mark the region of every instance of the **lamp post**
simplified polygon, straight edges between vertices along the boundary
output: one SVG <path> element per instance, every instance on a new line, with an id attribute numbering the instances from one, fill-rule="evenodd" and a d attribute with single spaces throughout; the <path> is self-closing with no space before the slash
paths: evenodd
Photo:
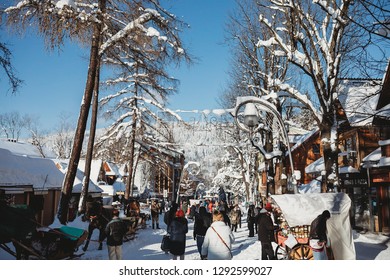
<path id="1" fill-rule="evenodd" d="M 234 112 L 234 117 L 237 127 L 242 130 L 249 133 L 251 144 L 259 150 L 263 155 L 266 161 L 272 160 L 275 157 L 280 156 L 284 153 L 280 150 L 274 150 L 270 151 L 267 147 L 270 143 L 269 142 L 261 143 L 255 135 L 260 131 L 264 134 L 271 133 L 274 135 L 280 136 L 279 141 L 285 144 L 288 153 L 292 175 L 288 181 L 288 189 L 293 191 L 295 193 L 297 192 L 295 184 L 293 187 L 292 181 L 294 181 L 294 169 L 287 131 L 280 114 L 273 104 L 264 99 L 257 97 L 247 96 L 249 97 L 237 97 L 236 106 Z M 268 178 L 267 179 L 267 192 L 266 196 L 268 196 L 269 187 Z M 266 137 L 266 141 L 274 142 L 274 136 L 271 140 Z"/>

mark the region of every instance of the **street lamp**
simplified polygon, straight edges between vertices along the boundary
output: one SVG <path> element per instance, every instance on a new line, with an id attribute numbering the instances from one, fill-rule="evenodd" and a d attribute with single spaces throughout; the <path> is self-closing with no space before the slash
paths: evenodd
<path id="1" fill-rule="evenodd" d="M 237 127 L 242 130 L 249 133 L 251 143 L 255 147 L 263 154 L 266 160 L 270 160 L 275 157 L 283 154 L 281 150 L 275 150 L 271 151 L 264 149 L 264 144 L 259 142 L 255 135 L 256 133 L 261 131 L 267 133 L 272 132 L 272 136 L 278 136 L 271 139 L 274 148 L 279 148 L 277 144 L 281 142 L 286 146 L 289 158 L 292 175 L 288 181 L 288 189 L 296 193 L 296 186 L 292 186 L 292 181 L 294 181 L 294 169 L 287 131 L 280 114 L 274 105 L 266 100 L 258 97 L 248 96 L 246 97 L 237 97 L 236 106 L 234 112 L 234 117 Z"/>
<path id="2" fill-rule="evenodd" d="M 257 126 L 259 125 L 259 118 L 255 104 L 251 103 L 247 103 L 245 106 L 244 113 L 244 121 L 245 125 L 252 129 Z"/>

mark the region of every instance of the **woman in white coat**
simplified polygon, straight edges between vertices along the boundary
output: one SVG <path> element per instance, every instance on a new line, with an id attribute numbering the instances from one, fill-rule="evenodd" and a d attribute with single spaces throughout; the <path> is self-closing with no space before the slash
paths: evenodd
<path id="1" fill-rule="evenodd" d="M 207 258 L 209 260 L 228 260 L 232 259 L 231 249 L 233 243 L 235 239 L 233 234 L 229 226 L 225 224 L 223 214 L 217 211 L 213 212 L 213 222 L 206 232 L 205 238 L 201 250 L 203 258 Z"/>

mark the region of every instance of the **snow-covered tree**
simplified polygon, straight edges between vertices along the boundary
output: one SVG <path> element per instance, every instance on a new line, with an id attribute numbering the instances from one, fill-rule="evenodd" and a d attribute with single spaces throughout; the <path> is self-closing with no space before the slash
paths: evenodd
<path id="1" fill-rule="evenodd" d="M 145 26 L 139 30 L 140 34 L 134 34 L 131 39 L 131 44 L 124 45 L 118 44 L 102 62 L 115 68 L 110 77 L 105 80 L 106 91 L 111 93 L 101 99 L 100 104 L 106 108 L 105 115 L 114 121 L 100 141 L 99 145 L 115 142 L 119 139 L 123 138 L 123 159 L 128 163 L 129 174 L 133 174 L 136 167 L 135 162 L 136 142 L 153 143 L 157 136 L 161 138 L 169 136 L 169 131 L 161 129 L 163 120 L 161 116 L 167 114 L 180 118 L 177 114 L 166 108 L 167 97 L 176 91 L 177 81 L 169 75 L 166 69 L 170 62 L 178 62 L 183 58 L 190 58 L 181 47 L 181 43 L 173 27 L 183 24 L 163 9 L 154 16 L 159 17 L 159 22 Z M 129 176 L 125 196 L 126 200 L 131 194 L 133 180 L 132 176 Z M 139 14 L 134 16 L 139 17 L 143 13 L 140 9 Z M 164 138 L 165 142 L 172 139 Z M 164 15 L 170 18 L 164 19 Z"/>
<path id="2" fill-rule="evenodd" d="M 120 57 L 125 52 L 131 54 L 137 53 L 142 56 L 145 45 L 152 40 L 157 41 L 162 48 L 156 51 L 168 53 L 167 57 L 180 58 L 185 54 L 178 33 L 175 17 L 162 8 L 158 0 L 143 0 L 137 1 L 115 0 L 47 0 L 43 1 L 32 0 L 14 1 L 15 5 L 4 10 L 8 16 L 8 22 L 14 26 L 25 28 L 31 26 L 36 26 L 39 33 L 43 35 L 49 47 L 53 48 L 61 46 L 67 38 L 88 44 L 91 48 L 87 79 L 74 139 L 74 143 L 67 173 L 65 177 L 58 215 L 60 222 L 66 223 L 67 211 L 74 181 L 81 152 L 93 93 L 98 73 L 102 64 L 102 59 L 114 59 L 121 61 Z"/>
<path id="3" fill-rule="evenodd" d="M 222 94 L 220 100 L 221 105 L 226 108 L 233 108 L 236 104 L 236 98 L 239 96 L 245 96 L 252 95 L 257 97 L 269 94 L 272 89 L 268 79 L 263 76 L 266 72 L 268 76 L 282 80 L 286 78 L 287 69 L 286 64 L 288 60 L 284 57 L 274 55 L 274 48 L 268 49 L 259 49 L 257 45 L 259 38 L 264 38 L 270 35 L 270 31 L 262 27 L 258 19 L 258 15 L 261 10 L 257 1 L 250 0 L 236 1 L 237 9 L 230 15 L 226 30 L 227 30 L 226 41 L 232 50 L 231 67 L 229 70 L 229 81 L 226 89 Z M 272 12 L 268 14 L 272 17 Z M 276 27 L 276 22 L 272 23 Z"/>
<path id="4" fill-rule="evenodd" d="M 384 1 L 320 0 L 309 1 L 299 0 L 262 0 L 256 2 L 258 14 L 258 24 L 263 33 L 256 40 L 257 51 L 261 53 L 268 51 L 271 57 L 281 58 L 286 64 L 275 65 L 276 68 L 287 70 L 285 76 L 275 75 L 266 68 L 259 68 L 257 74 L 261 76 L 268 88 L 268 94 L 273 92 L 278 93 L 278 99 L 288 97 L 298 101 L 303 106 L 312 111 L 313 120 L 320 129 L 321 133 L 323 155 L 325 160 L 326 176 L 328 181 L 324 183 L 322 191 L 326 191 L 327 183 L 337 183 L 337 141 L 336 102 L 340 78 L 352 73 L 351 71 L 361 60 L 361 50 L 367 46 L 365 42 L 373 33 L 369 32 L 367 16 L 372 20 L 376 18 L 378 22 L 384 22 L 389 16 L 389 9 L 383 9 Z M 375 14 L 370 14 L 375 2 L 382 5 L 382 9 Z M 248 84 L 247 87 L 255 87 L 259 85 Z M 299 83 L 295 78 L 298 74 L 300 76 Z M 364 27 L 360 23 L 365 23 Z"/>
<path id="5" fill-rule="evenodd" d="M 236 197 L 245 197 L 248 202 L 253 199 L 255 185 L 256 187 L 255 176 L 255 153 L 253 148 L 248 148 L 247 145 L 235 145 L 233 144 L 226 147 L 225 154 L 221 157 L 220 162 L 221 167 L 218 170 L 216 175 L 213 179 L 213 188 L 223 188 L 225 191 L 230 192 Z"/>

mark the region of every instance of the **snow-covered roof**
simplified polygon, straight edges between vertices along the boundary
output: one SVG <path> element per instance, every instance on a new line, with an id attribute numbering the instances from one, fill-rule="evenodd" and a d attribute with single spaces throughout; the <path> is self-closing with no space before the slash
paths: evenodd
<path id="1" fill-rule="evenodd" d="M 374 164 L 378 162 L 379 162 L 381 155 L 381 148 L 379 147 L 371 153 L 365 157 L 364 157 L 362 161 L 363 163 L 363 167 L 367 167 L 365 165 L 370 163 Z"/>
<path id="2" fill-rule="evenodd" d="M 0 148 L 0 187 L 14 187 L 31 185 L 30 186 L 35 189 L 61 189 L 64 176 L 58 169 L 52 160 L 43 158 L 16 155 L 5 149 Z"/>
<path id="3" fill-rule="evenodd" d="M 82 184 L 84 176 L 84 172 L 78 168 L 76 174 L 72 191 L 74 193 L 81 193 L 82 188 Z M 58 169 L 64 174 L 66 173 L 68 165 L 68 160 L 65 160 L 53 159 Z M 90 193 L 101 193 L 102 189 L 97 186 L 97 183 L 95 183 L 90 179 L 88 191 Z"/>
<path id="4" fill-rule="evenodd" d="M 383 157 L 381 153 L 381 147 L 379 147 L 371 153 L 362 159 L 362 167 L 364 168 L 381 167 L 390 166 L 390 158 L 388 157 Z M 390 144 L 390 140 L 382 140 L 384 141 L 379 141 L 379 145 L 381 146 Z"/>
<path id="5" fill-rule="evenodd" d="M 306 184 L 301 184 L 298 188 L 298 193 L 321 193 L 321 177 L 319 177 Z"/>
<path id="6" fill-rule="evenodd" d="M 345 112 L 349 122 L 351 126 L 362 126 L 372 124 L 377 105 L 379 98 L 379 94 L 378 94 L 381 89 L 381 85 L 377 82 L 366 80 L 345 80 L 340 83 L 339 92 L 338 98 Z"/>
<path id="7" fill-rule="evenodd" d="M 305 168 L 305 173 L 309 174 L 314 173 L 320 173 L 320 172 L 325 170 L 324 161 L 323 157 L 321 157 L 315 161 L 307 166 Z"/>
<path id="8" fill-rule="evenodd" d="M 377 109 L 376 116 L 383 118 L 390 118 L 390 104 L 387 105 L 382 108 L 378 110 Z"/>
<path id="9" fill-rule="evenodd" d="M 103 194 L 104 195 L 113 196 L 117 194 L 118 193 L 125 192 L 126 185 L 125 187 L 125 185 L 122 181 L 117 179 L 114 183 L 113 185 L 104 184 L 100 184 L 100 182 L 98 186 L 102 190 Z"/>
<path id="10" fill-rule="evenodd" d="M 28 143 L 22 142 L 17 142 L 9 141 L 5 139 L 0 139 L 0 148 L 3 149 L 10 151 L 12 154 L 16 155 L 34 157 L 42 158 L 43 157 L 41 153 L 39 151 L 37 146 Z M 56 155 L 51 151 L 43 147 L 43 151 L 45 159 L 46 158 L 56 158 Z"/>
<path id="11" fill-rule="evenodd" d="M 293 147 L 290 148 L 291 152 L 292 152 L 300 146 L 308 139 L 320 130 L 318 129 L 313 129 L 313 130 L 305 134 L 300 136 L 296 141 Z"/>
<path id="12" fill-rule="evenodd" d="M 96 185 L 98 184 L 100 171 L 103 163 L 102 160 L 92 160 L 91 163 L 90 180 Z M 80 160 L 78 165 L 78 169 L 84 174 L 86 161 L 84 160 Z"/>
<path id="13" fill-rule="evenodd" d="M 325 158 L 321 157 L 309 165 L 305 168 L 305 173 L 309 174 L 314 173 L 319 173 L 325 170 L 324 159 Z M 347 173 L 360 173 L 360 171 L 353 167 L 349 166 L 340 166 L 339 168 L 339 172 L 340 174 Z"/>
<path id="14" fill-rule="evenodd" d="M 106 161 L 105 163 L 110 170 L 106 170 L 106 175 L 113 176 L 117 176 L 121 175 L 120 173 L 120 169 L 118 165 L 112 162 L 110 162 Z"/>

